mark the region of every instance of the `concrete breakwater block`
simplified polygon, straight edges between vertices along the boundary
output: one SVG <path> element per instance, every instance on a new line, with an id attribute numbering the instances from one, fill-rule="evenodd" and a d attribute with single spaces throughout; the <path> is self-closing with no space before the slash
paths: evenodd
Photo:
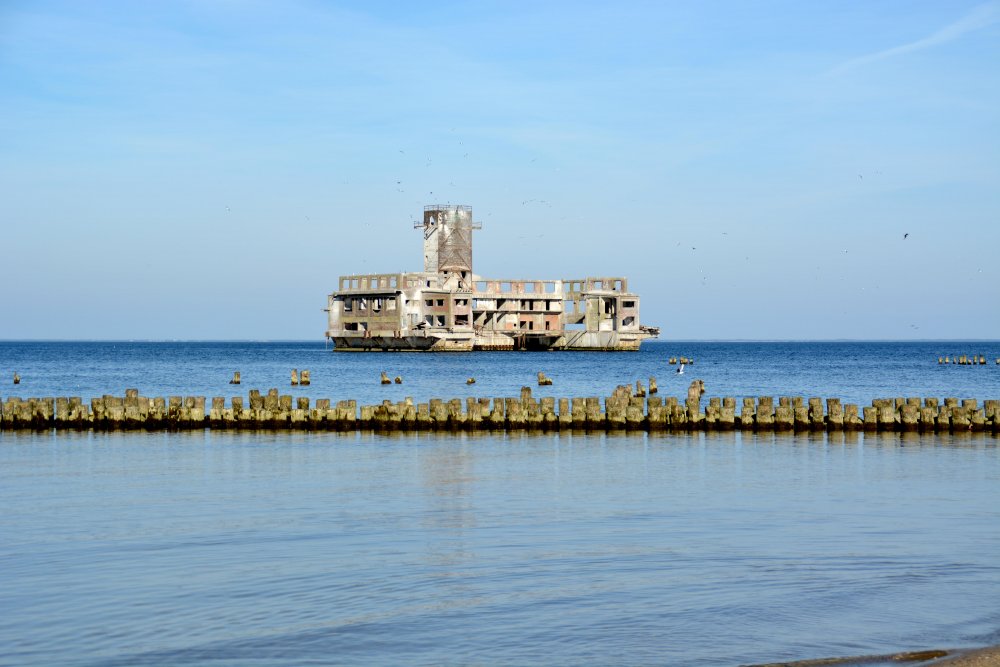
<path id="1" fill-rule="evenodd" d="M 265 392 L 250 390 L 248 396 L 222 397 L 177 396 L 148 398 L 140 395 L 138 389 L 127 389 L 124 396 L 104 395 L 86 401 L 79 397 L 8 398 L 0 402 L 0 429 L 130 429 L 163 430 L 203 428 L 228 429 L 381 430 L 577 430 L 720 431 L 736 429 L 761 432 L 846 431 L 937 433 L 1000 432 L 1000 400 L 947 397 L 876 398 L 867 406 L 843 403 L 837 398 L 781 396 L 775 397 L 710 397 L 703 407 L 703 386 L 694 386 L 687 397 L 651 396 L 640 381 L 638 386 L 620 385 L 607 397 L 536 398 L 526 385 L 517 397 L 437 399 L 417 404 L 409 397 L 401 401 L 384 400 L 379 405 L 360 405 L 354 400 L 311 399 L 280 394 L 276 387 Z"/>

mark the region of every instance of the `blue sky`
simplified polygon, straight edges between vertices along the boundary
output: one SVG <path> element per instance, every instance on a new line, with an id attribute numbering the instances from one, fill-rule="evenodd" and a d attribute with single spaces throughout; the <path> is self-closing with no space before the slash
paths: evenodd
<path id="1" fill-rule="evenodd" d="M 642 299 L 643 321 L 662 326 L 664 339 L 1000 338 L 1000 3 L 931 2 L 475 3 L 56 2 L 0 3 L 0 277 L 4 291 L 0 338 L 197 339 L 322 339 L 325 297 L 340 274 L 421 269 L 420 237 L 411 224 L 426 203 L 469 203 L 483 226 L 475 245 L 475 272 L 500 278 L 626 275 Z"/>

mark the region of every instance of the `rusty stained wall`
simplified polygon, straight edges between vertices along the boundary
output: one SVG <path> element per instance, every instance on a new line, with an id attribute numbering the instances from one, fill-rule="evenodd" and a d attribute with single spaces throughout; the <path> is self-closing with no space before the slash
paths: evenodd
<path id="1" fill-rule="evenodd" d="M 403 313 L 399 298 L 394 294 L 379 295 L 371 294 L 359 294 L 342 297 L 339 303 L 339 328 L 351 332 L 371 334 L 389 332 L 397 332 L 404 328 Z"/>
<path id="2" fill-rule="evenodd" d="M 492 331 L 555 332 L 563 330 L 561 316 L 563 305 L 562 282 L 555 280 L 504 280 L 480 278 L 474 282 L 473 303 L 474 319 L 477 331 Z"/>

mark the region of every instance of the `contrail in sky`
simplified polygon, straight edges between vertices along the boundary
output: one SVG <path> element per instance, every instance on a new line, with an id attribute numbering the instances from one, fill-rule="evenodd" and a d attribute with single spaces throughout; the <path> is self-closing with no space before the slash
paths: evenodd
<path id="1" fill-rule="evenodd" d="M 849 60 L 833 68 L 831 73 L 841 73 L 865 64 L 910 53 L 953 41 L 968 33 L 982 29 L 1000 21 L 1000 5 L 994 2 L 978 6 L 958 20 L 921 39 Z"/>

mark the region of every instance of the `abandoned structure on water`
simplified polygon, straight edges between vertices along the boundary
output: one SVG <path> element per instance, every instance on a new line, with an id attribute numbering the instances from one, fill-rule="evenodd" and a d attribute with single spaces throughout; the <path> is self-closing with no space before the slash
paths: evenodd
<path id="1" fill-rule="evenodd" d="M 593 277 L 559 280 L 519 280 L 484 278 L 472 273 L 472 232 L 482 226 L 473 220 L 471 206 L 433 205 L 424 207 L 423 220 L 414 223 L 414 228 L 423 230 L 424 272 L 340 276 L 338 290 L 328 296 L 328 339 L 333 341 L 335 350 L 368 351 L 573 350 L 638 350 L 642 340 L 659 335 L 659 329 L 639 324 L 639 297 L 629 291 L 625 277 Z"/>

